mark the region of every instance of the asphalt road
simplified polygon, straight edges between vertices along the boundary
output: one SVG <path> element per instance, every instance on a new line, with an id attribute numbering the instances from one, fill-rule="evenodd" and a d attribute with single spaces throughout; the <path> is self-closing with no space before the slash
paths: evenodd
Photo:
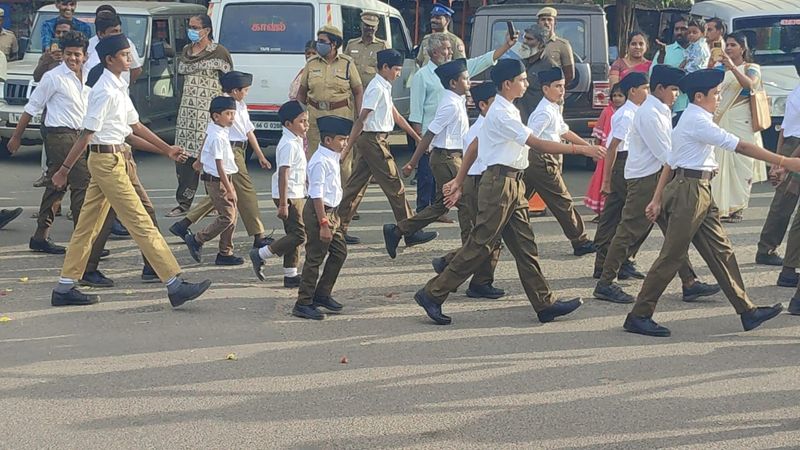
<path id="1" fill-rule="evenodd" d="M 48 299 L 63 258 L 31 253 L 26 249 L 42 190 L 29 187 L 38 176 L 38 152 L 26 152 L 20 159 L 0 162 L 0 207 L 24 206 L 25 213 L 0 234 L 0 324 L 0 447 L 7 448 L 387 448 L 743 448 L 799 448 L 800 440 L 800 397 L 797 378 L 800 353 L 800 319 L 784 314 L 755 331 L 743 333 L 738 318 L 721 294 L 699 304 L 682 304 L 676 280 L 661 300 L 656 319 L 673 329 L 673 338 L 655 339 L 624 333 L 621 326 L 629 307 L 592 300 L 592 257 L 571 257 L 571 247 L 552 216 L 533 220 L 545 273 L 559 297 L 584 296 L 588 302 L 573 315 L 549 324 L 539 324 L 524 296 L 511 256 L 504 250 L 495 283 L 510 294 L 501 300 L 469 300 L 460 289 L 444 306 L 455 322 L 450 327 L 434 327 L 411 297 L 433 274 L 429 261 L 459 244 L 457 224 L 434 224 L 441 237 L 428 245 L 402 250 L 393 261 L 384 252 L 380 225 L 393 219 L 381 192 L 372 185 L 352 230 L 366 242 L 352 247 L 334 294 L 347 308 L 319 323 L 294 319 L 289 313 L 297 292 L 282 288 L 280 262 L 269 262 L 267 283 L 257 282 L 249 266 L 225 268 L 193 263 L 184 245 L 167 236 L 190 281 L 210 277 L 215 283 L 207 295 L 176 312 L 170 309 L 163 286 L 140 284 L 141 259 L 132 240 L 111 240 L 112 255 L 100 267 L 118 286 L 101 292 L 104 301 L 92 307 L 51 308 Z M 754 265 L 755 244 L 772 194 L 770 186 L 760 185 L 742 223 L 728 226 L 750 294 L 757 304 L 787 303 L 795 291 L 776 287 L 777 269 Z M 174 171 L 167 159 L 139 156 L 139 172 L 162 216 L 174 203 Z M 271 173 L 253 167 L 266 224 L 282 232 L 268 193 Z M 657 230 L 644 245 L 638 259 L 640 268 L 647 269 L 656 256 L 663 239 Z M 590 172 L 569 172 L 566 179 L 576 197 L 584 193 Z M 64 218 L 57 219 L 53 238 L 65 244 L 72 226 Z M 236 232 L 237 252 L 244 256 L 250 242 L 241 226 Z M 703 279 L 711 279 L 706 266 L 693 249 L 691 259 Z M 641 282 L 623 283 L 635 295 Z M 159 218 L 165 233 L 171 219 Z M 593 215 L 581 206 L 586 221 Z"/>

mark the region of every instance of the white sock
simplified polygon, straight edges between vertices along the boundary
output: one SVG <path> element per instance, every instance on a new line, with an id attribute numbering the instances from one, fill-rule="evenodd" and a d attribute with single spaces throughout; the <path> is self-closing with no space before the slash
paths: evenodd
<path id="1" fill-rule="evenodd" d="M 68 278 L 60 277 L 57 285 L 54 290 L 58 293 L 62 294 L 66 294 L 68 292 L 74 287 L 75 283 L 73 279 Z"/>
<path id="2" fill-rule="evenodd" d="M 297 275 L 297 268 L 295 267 L 291 268 L 285 268 L 283 269 L 284 273 L 284 277 L 296 277 Z"/>
<path id="3" fill-rule="evenodd" d="M 261 259 L 265 260 L 273 256 L 273 254 L 270 250 L 268 245 L 265 246 L 260 248 L 258 252 L 259 256 L 261 257 Z"/>

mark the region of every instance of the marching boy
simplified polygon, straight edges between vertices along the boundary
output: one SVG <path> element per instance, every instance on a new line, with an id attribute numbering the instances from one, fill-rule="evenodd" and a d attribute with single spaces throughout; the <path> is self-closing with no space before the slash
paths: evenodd
<path id="1" fill-rule="evenodd" d="M 253 248 L 257 248 L 266 244 L 267 240 L 264 235 L 265 229 L 260 217 L 260 212 L 256 192 L 246 164 L 246 151 L 248 147 L 252 148 L 262 169 L 270 169 L 271 165 L 263 154 L 254 132 L 255 128 L 251 121 L 245 100 L 253 79 L 252 74 L 236 71 L 232 71 L 220 76 L 220 82 L 225 96 L 232 97 L 236 102 L 236 113 L 233 124 L 229 129 L 230 141 L 234 154 L 234 160 L 238 170 L 232 177 L 232 182 L 238 198 L 237 208 L 248 234 L 254 238 Z M 173 224 L 169 229 L 171 233 L 185 240 L 186 235 L 190 233 L 189 227 L 209 214 L 215 207 L 210 198 L 206 197 L 188 212 L 185 218 Z"/>
<path id="2" fill-rule="evenodd" d="M 319 147 L 308 163 L 307 171 L 309 200 L 304 205 L 303 218 L 306 228 L 305 262 L 303 267 L 297 301 L 291 313 L 298 317 L 322 321 L 325 315 L 316 308 L 322 307 L 330 311 L 338 312 L 344 307 L 331 297 L 332 290 L 347 255 L 347 249 L 336 208 L 342 200 L 342 190 L 340 174 L 340 163 L 341 153 L 345 148 L 354 123 L 350 120 L 334 116 L 326 116 L 316 119 L 321 139 Z M 319 269 L 324 260 L 326 264 L 320 278 Z"/>
<path id="3" fill-rule="evenodd" d="M 250 255 L 257 277 L 264 282 L 264 277 L 261 269 L 266 259 L 272 256 L 283 256 L 284 272 L 284 287 L 297 289 L 300 285 L 300 277 L 297 271 L 299 259 L 299 248 L 305 242 L 306 234 L 302 215 L 306 196 L 306 161 L 304 142 L 309 125 L 308 114 L 302 104 L 297 101 L 289 101 L 281 106 L 277 114 L 283 126 L 282 137 L 276 149 L 277 172 L 272 178 L 272 198 L 278 209 L 278 216 L 284 223 L 285 236 L 258 249 L 251 249 Z"/>
<path id="4" fill-rule="evenodd" d="M 219 252 L 216 258 L 216 265 L 243 265 L 243 258 L 233 255 L 233 235 L 236 223 L 237 194 L 230 177 L 238 171 L 229 137 L 229 130 L 233 123 L 236 112 L 236 101 L 231 97 L 219 96 L 212 99 L 210 107 L 211 119 L 206 131 L 206 138 L 201 152 L 200 159 L 203 169 L 200 178 L 204 182 L 207 193 L 218 214 L 215 220 L 204 229 L 195 235 L 190 233 L 186 235 L 185 242 L 192 256 L 197 262 L 201 261 L 202 246 L 208 241 L 219 235 Z"/>

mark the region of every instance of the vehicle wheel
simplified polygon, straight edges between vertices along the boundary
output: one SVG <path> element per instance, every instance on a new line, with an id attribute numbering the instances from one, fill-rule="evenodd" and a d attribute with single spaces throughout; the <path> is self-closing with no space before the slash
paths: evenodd
<path id="1" fill-rule="evenodd" d="M 9 141 L 9 139 L 5 138 L 0 138 L 0 159 L 8 159 L 11 157 L 11 153 L 9 151 L 7 146 Z"/>

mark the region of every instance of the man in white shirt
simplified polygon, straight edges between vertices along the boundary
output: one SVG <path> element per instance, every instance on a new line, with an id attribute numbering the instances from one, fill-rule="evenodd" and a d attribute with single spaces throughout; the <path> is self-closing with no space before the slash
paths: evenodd
<path id="1" fill-rule="evenodd" d="M 89 155 L 87 164 L 92 174 L 81 215 L 67 249 L 59 283 L 53 291 L 50 302 L 53 306 L 76 305 L 90 305 L 99 302 L 99 296 L 82 294 L 75 286 L 75 281 L 83 275 L 94 239 L 111 206 L 151 264 L 159 277 L 166 284 L 171 305 L 177 307 L 202 295 L 211 285 L 209 279 L 197 284 L 188 283 L 179 278 L 181 269 L 163 237 L 150 219 L 126 172 L 126 164 L 124 156 L 126 138 L 133 133 L 153 149 L 175 160 L 185 159 L 186 155 L 181 149 L 167 144 L 139 122 L 139 116 L 127 94 L 128 86 L 121 77 L 122 72 L 129 68 L 129 42 L 123 34 L 106 38 L 98 44 L 97 50 L 105 69 L 97 84 L 92 88 L 88 98 L 87 111 L 82 123 L 83 130 L 59 169 L 51 176 L 55 189 L 63 188 L 73 167 L 88 147 Z"/>
<path id="2" fill-rule="evenodd" d="M 596 251 L 594 244 L 586 235 L 583 220 L 574 207 L 574 203 L 561 174 L 561 164 L 556 156 L 533 151 L 529 153 L 529 163 L 524 176 L 526 188 L 525 197 L 530 200 L 537 192 L 556 218 L 566 237 L 572 242 L 574 256 L 582 256 Z M 538 74 L 544 96 L 537 107 L 528 119 L 527 124 L 538 138 L 558 143 L 563 139 L 575 145 L 589 146 L 589 144 L 570 129 L 563 119 L 561 111 L 565 93 L 565 85 L 564 74 L 561 68 L 555 67 Z"/>
<path id="3" fill-rule="evenodd" d="M 620 278 L 626 263 L 650 233 L 653 223 L 645 216 L 645 210 L 655 191 L 662 168 L 671 149 L 671 107 L 679 96 L 678 82 L 685 74 L 684 70 L 664 65 L 659 65 L 653 69 L 649 87 L 652 95 L 641 89 L 630 89 L 636 100 L 640 94 L 644 94 L 645 99 L 635 113 L 629 127 L 629 132 L 623 137 L 627 151 L 623 172 L 624 194 L 622 211 L 600 270 L 596 276 L 599 280 L 594 291 L 595 298 L 616 303 L 632 303 L 636 300 L 613 281 Z M 718 293 L 720 289 L 718 285 L 709 285 L 698 281 L 686 255 L 684 263 L 679 266 L 678 273 L 682 283 L 683 300 L 689 302 Z M 666 222 L 662 216 L 655 221 L 666 234 Z"/>
<path id="4" fill-rule="evenodd" d="M 82 33 L 70 31 L 59 41 L 63 57 L 61 64 L 44 74 L 36 89 L 33 91 L 8 145 L 9 151 L 13 154 L 20 148 L 22 134 L 32 118 L 40 114 L 47 108 L 48 112 L 45 117 L 45 125 L 48 129 L 45 145 L 47 156 L 49 178 L 61 167 L 71 148 L 78 138 L 86 111 L 89 89 L 85 84 L 87 74 L 82 65 L 86 50 L 87 42 Z M 55 254 L 62 254 L 66 252 L 65 247 L 54 244 L 48 236 L 56 213 L 66 192 L 48 183 L 43 194 L 37 220 L 37 229 L 29 243 L 29 248 L 34 251 Z M 90 176 L 85 159 L 79 159 L 70 173 L 67 184 L 70 190 L 70 205 L 74 224 L 77 224 L 89 182 Z"/>
<path id="5" fill-rule="evenodd" d="M 712 69 L 702 69 L 683 77 L 679 83 L 680 90 L 687 93 L 691 103 L 684 112 L 672 134 L 672 147 L 652 201 L 645 212 L 652 222 L 663 212 L 668 223 L 663 245 L 660 254 L 648 272 L 634 306 L 624 323 L 624 330 L 634 333 L 662 337 L 670 335 L 670 330 L 658 324 L 652 319 L 658 300 L 686 258 L 688 248 L 691 242 L 706 262 L 726 296 L 740 316 L 744 330 L 748 331 L 777 316 L 784 308 L 780 303 L 770 307 L 756 307 L 748 298 L 731 243 L 722 226 L 711 194 L 710 181 L 718 167 L 714 154 L 714 146 L 742 154 L 794 172 L 800 171 L 800 158 L 787 158 L 746 142 L 723 130 L 713 122 L 713 113 L 719 104 L 719 86 L 725 73 Z"/>
<path id="6" fill-rule="evenodd" d="M 605 151 L 599 147 L 567 145 L 537 138 L 535 133 L 522 123 L 519 111 L 512 102 L 523 95 L 527 87 L 527 76 L 522 62 L 516 59 L 502 59 L 492 70 L 491 77 L 498 90 L 498 94 L 488 111 L 480 135 L 469 147 L 477 147 L 477 152 L 469 150 L 456 178 L 443 187 L 448 207 L 454 205 L 459 199 L 467 173 L 477 157 L 488 166 L 481 178 L 479 192 L 479 208 L 476 222 L 466 243 L 444 270 L 415 294 L 415 300 L 435 323 L 442 325 L 450 324 L 452 319 L 444 314 L 441 307 L 450 293 L 470 277 L 487 259 L 501 237 L 514 257 L 520 278 L 528 298 L 542 323 L 549 322 L 580 307 L 582 300 L 578 298 L 567 301 L 556 301 L 537 261 L 535 241 L 527 216 L 527 203 L 524 196 L 523 172 L 528 164 L 528 151 L 538 151 L 560 153 L 581 153 L 589 156 L 603 158 Z"/>
<path id="7" fill-rule="evenodd" d="M 377 52 L 378 74 L 369 84 L 364 94 L 361 111 L 353 126 L 343 157 L 344 159 L 354 145 L 358 147 L 354 157 L 352 173 L 346 184 L 339 212 L 342 230 L 345 234 L 354 214 L 361 193 L 371 177 L 378 183 L 388 200 L 396 221 L 401 221 L 414 215 L 406 201 L 404 185 L 389 147 L 388 136 L 394 129 L 395 122 L 417 142 L 421 139 L 405 119 L 399 113 L 393 104 L 391 92 L 393 82 L 400 76 L 404 59 L 403 55 L 391 48 Z M 421 231 L 404 238 L 408 246 L 421 244 L 436 238 L 438 233 Z"/>
<path id="8" fill-rule="evenodd" d="M 96 12 L 95 26 L 96 34 L 89 40 L 87 56 L 85 67 L 87 73 L 93 68 L 101 62 L 96 51 L 97 43 L 102 39 L 109 36 L 122 34 L 123 31 L 120 18 L 116 13 L 109 10 L 102 9 Z M 131 86 L 134 84 L 143 71 L 140 57 L 133 42 L 129 40 L 131 55 L 131 67 L 129 71 L 123 72 L 122 78 Z"/>

